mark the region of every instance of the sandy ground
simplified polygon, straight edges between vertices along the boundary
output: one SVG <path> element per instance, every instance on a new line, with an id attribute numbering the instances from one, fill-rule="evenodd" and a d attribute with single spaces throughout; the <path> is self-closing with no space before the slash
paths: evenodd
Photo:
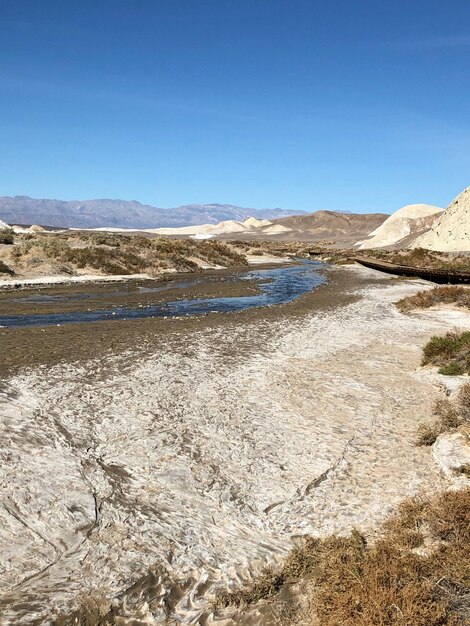
<path id="1" fill-rule="evenodd" d="M 444 312 L 402 315 L 392 303 L 423 288 L 421 281 L 398 281 L 361 268 L 332 269 L 332 283 L 345 292 L 334 310 L 327 306 L 306 311 L 302 302 L 280 314 L 234 315 L 223 321 L 168 329 L 149 341 L 148 326 L 140 325 L 147 348 L 138 351 L 136 341 L 107 355 L 89 350 L 90 359 L 58 359 L 14 373 L 2 383 L 0 412 L 2 427 L 0 478 L 3 507 L 0 511 L 0 583 L 3 624 L 41 624 L 55 611 L 68 608 L 81 593 L 95 593 L 116 600 L 125 625 L 170 623 L 267 624 L 258 614 L 213 616 L 208 603 L 217 588 L 250 580 L 266 562 L 273 562 L 285 555 L 299 535 L 345 532 L 355 526 L 369 532 L 401 499 L 418 491 L 433 492 L 446 485 L 428 451 L 413 445 L 417 423 L 430 417 L 432 403 L 440 392 L 437 382 L 419 370 L 421 347 L 430 335 L 455 326 L 455 319 Z M 470 328 L 469 316 L 459 316 L 459 326 Z M 27 342 L 27 335 L 17 330 L 11 336 Z"/>
<path id="2" fill-rule="evenodd" d="M 87 283 L 106 282 L 121 282 L 134 280 L 151 279 L 150 275 L 144 274 L 135 274 L 131 276 L 127 275 L 113 275 L 83 274 L 78 276 L 44 276 L 32 278 L 17 278 L 13 277 L 6 279 L 0 281 L 0 289 L 15 289 L 23 287 L 40 286 L 67 284 Z"/>

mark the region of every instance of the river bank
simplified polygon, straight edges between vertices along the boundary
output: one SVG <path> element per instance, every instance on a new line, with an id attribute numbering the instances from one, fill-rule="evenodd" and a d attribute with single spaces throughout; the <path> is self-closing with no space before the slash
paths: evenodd
<path id="1" fill-rule="evenodd" d="M 132 283 L 146 281 L 172 281 L 188 276 L 188 272 L 182 272 L 168 269 L 160 272 L 157 276 L 141 273 L 114 275 L 84 273 L 79 275 L 45 275 L 37 277 L 18 277 L 14 275 L 0 280 L 0 294 L 14 290 L 49 288 L 56 286 L 62 286 L 73 289 L 85 285 L 93 285 L 101 283 Z M 288 263 L 292 262 L 291 258 L 284 256 L 273 256 L 268 253 L 261 255 L 246 255 L 248 266 L 254 266 L 263 267 Z M 215 273 L 223 275 L 238 270 L 221 266 L 213 266 L 200 263 L 198 271 L 208 277 Z"/>
<path id="2" fill-rule="evenodd" d="M 423 282 L 389 279 L 367 269 L 340 267 L 330 270 L 328 283 L 284 306 L 180 320 L 146 320 L 27 329 L 2 329 L 9 376 L 3 380 L 1 409 L 5 444 L 1 449 L 2 494 L 6 507 L 0 512 L 0 539 L 4 568 L 0 575 L 2 593 L 1 608 L 4 624 L 40 624 L 93 594 L 105 605 L 115 604 L 124 624 L 138 623 L 266 624 L 255 611 L 248 615 L 213 615 L 209 603 L 217 588 L 242 584 L 289 552 L 297 536 L 345 532 L 356 526 L 369 533 L 402 499 L 419 491 L 432 492 L 447 485 L 427 450 L 414 445 L 416 425 L 428 418 L 439 390 L 433 379 L 419 374 L 421 347 L 432 334 L 454 326 L 444 314 L 402 315 L 393 302 L 423 289 Z"/>
<path id="3" fill-rule="evenodd" d="M 251 270 L 224 270 L 210 271 L 198 276 L 183 274 L 162 280 L 130 281 L 124 284 L 97 284 L 81 287 L 69 286 L 0 293 L 0 338 L 4 347 L 3 362 L 5 373 L 39 364 L 51 365 L 57 362 L 94 358 L 132 348 L 138 350 L 167 334 L 191 332 L 209 327 L 230 324 L 239 313 L 243 313 L 243 324 L 254 323 L 260 320 L 278 320 L 280 316 L 294 316 L 326 306 L 334 306 L 355 296 L 346 294 L 344 280 L 341 274 L 330 273 L 324 265 L 305 261 L 281 266 L 263 265 Z M 264 289 L 275 288 L 276 275 L 281 281 L 275 293 L 264 301 L 258 299 Z M 205 314 L 193 314 L 192 305 L 202 303 Z M 98 317 L 102 314 L 111 324 L 89 319 L 89 314 Z M 32 320 L 32 325 L 16 325 L 18 317 Z M 69 316 L 76 323 L 64 325 L 56 322 Z M 43 319 L 44 325 L 38 324 L 36 318 Z M 331 279 L 324 285 L 327 272 Z M 263 304 L 277 304 L 273 306 L 259 306 Z M 132 319 L 124 319 L 128 313 Z M 223 310 L 233 311 L 228 315 Z"/>

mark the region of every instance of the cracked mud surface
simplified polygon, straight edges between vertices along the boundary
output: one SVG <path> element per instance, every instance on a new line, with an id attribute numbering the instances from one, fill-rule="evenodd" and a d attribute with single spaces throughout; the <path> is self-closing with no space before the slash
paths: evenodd
<path id="1" fill-rule="evenodd" d="M 2 431 L 0 485 L 1 612 L 4 624 L 46 624 L 55 612 L 69 609 L 80 594 L 93 590 L 116 601 L 124 624 L 182 623 L 263 624 L 259 616 L 213 615 L 209 603 L 217 587 L 248 582 L 266 562 L 272 563 L 287 553 L 298 535 L 349 531 L 353 526 L 369 530 L 402 499 L 418 490 L 435 491 L 443 481 L 426 450 L 413 446 L 416 424 L 428 416 L 437 391 L 431 383 L 415 375 L 424 341 L 446 324 L 429 316 L 402 316 L 392 302 L 423 288 L 422 282 L 383 280 L 367 270 L 337 268 L 332 271 L 331 287 L 318 294 L 342 290 L 333 300 L 342 306 L 311 308 L 313 296 L 284 309 L 187 322 L 176 326 L 113 326 L 122 336 L 122 350 L 89 352 L 90 357 L 68 362 L 61 356 L 12 373 L 0 386 Z M 68 337 L 72 353 L 76 339 L 96 332 L 89 324 L 86 329 L 48 330 L 47 339 Z M 12 331 L 9 341 L 27 341 L 25 332 Z"/>

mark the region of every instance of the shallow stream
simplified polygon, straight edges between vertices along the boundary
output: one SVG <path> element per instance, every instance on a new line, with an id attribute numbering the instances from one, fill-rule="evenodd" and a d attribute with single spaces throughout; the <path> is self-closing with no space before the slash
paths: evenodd
<path id="1" fill-rule="evenodd" d="M 326 266 L 317 262 L 302 260 L 295 264 L 274 268 L 253 270 L 235 279 L 256 281 L 259 291 L 255 294 L 247 296 L 184 299 L 173 300 L 164 303 L 141 305 L 133 307 L 116 305 L 106 309 L 96 309 L 59 312 L 51 312 L 0 316 L 0 327 L 24 327 L 71 323 L 93 322 L 116 319 L 130 319 L 160 317 L 172 317 L 198 315 L 216 312 L 220 313 L 242 311 L 256 307 L 284 304 L 294 300 L 303 294 L 324 283 L 327 278 L 319 271 Z M 58 302 L 65 299 L 70 300 L 70 296 L 41 294 L 25 297 L 31 302 L 41 303 Z M 171 285 L 171 287 L 183 290 L 196 282 L 201 282 L 201 277 Z M 159 292 L 165 290 L 166 286 L 160 284 L 154 288 L 144 287 L 145 294 L 152 290 Z M 87 298 L 87 292 L 83 291 L 72 298 L 82 300 Z"/>

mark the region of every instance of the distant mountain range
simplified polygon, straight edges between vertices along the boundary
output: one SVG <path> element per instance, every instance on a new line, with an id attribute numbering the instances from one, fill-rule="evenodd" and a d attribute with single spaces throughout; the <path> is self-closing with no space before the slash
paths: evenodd
<path id="1" fill-rule="evenodd" d="M 103 199 L 80 201 L 68 201 L 49 199 L 36 199 L 26 196 L 0 197 L 0 219 L 10 224 L 36 224 L 57 227 L 94 228 L 103 227 L 134 228 L 138 229 L 145 228 L 177 227 L 208 223 L 213 224 L 227 220 L 243 221 L 250 217 L 261 219 L 275 219 L 301 213 L 301 211 L 288 211 L 277 208 L 271 209 L 260 209 L 246 208 L 225 204 L 192 204 L 169 209 L 159 208 L 134 201 Z"/>

